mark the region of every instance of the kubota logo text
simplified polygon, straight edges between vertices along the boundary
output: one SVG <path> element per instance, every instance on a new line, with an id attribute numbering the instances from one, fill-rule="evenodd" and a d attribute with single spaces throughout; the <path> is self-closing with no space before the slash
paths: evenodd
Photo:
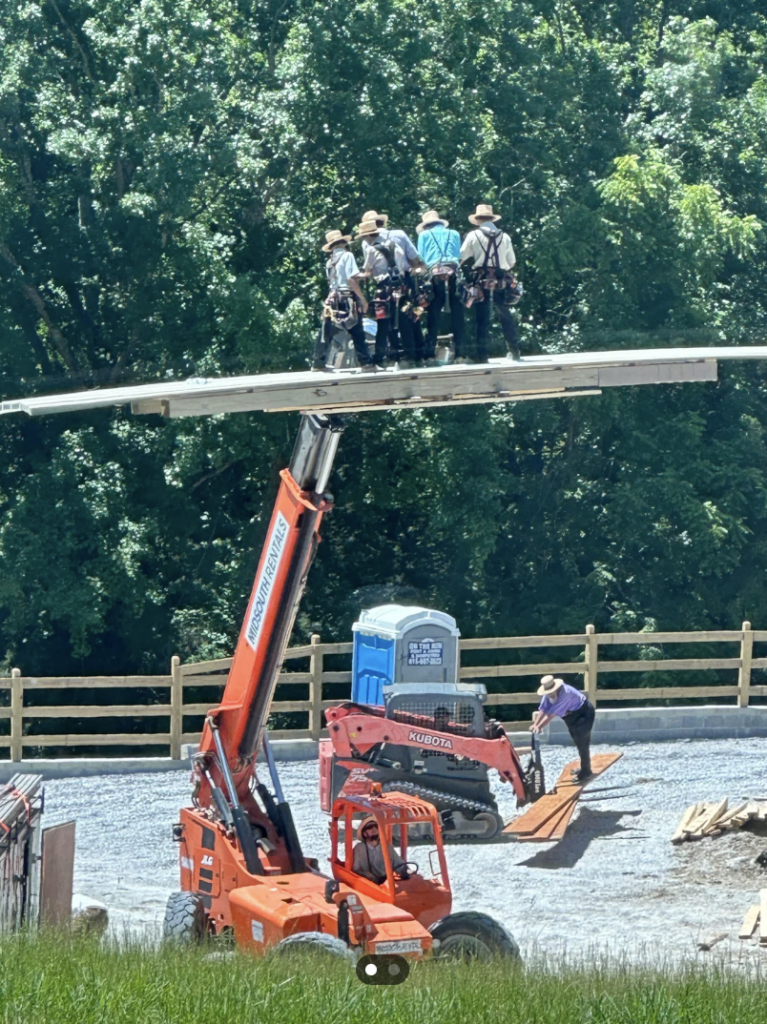
<path id="1" fill-rule="evenodd" d="M 409 734 L 409 740 L 428 746 L 439 747 L 445 749 L 453 749 L 452 741 L 444 737 L 436 736 L 411 730 Z"/>

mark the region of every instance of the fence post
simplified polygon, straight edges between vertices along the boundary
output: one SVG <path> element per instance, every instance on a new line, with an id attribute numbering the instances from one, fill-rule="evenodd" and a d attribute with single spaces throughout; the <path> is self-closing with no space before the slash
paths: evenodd
<path id="1" fill-rule="evenodd" d="M 181 760 L 181 746 L 183 727 L 183 679 L 181 669 L 181 660 L 179 656 L 173 656 L 171 662 L 171 687 L 170 702 L 171 706 L 170 717 L 170 756 L 172 760 Z"/>
<path id="2" fill-rule="evenodd" d="M 23 685 L 20 668 L 13 668 L 11 674 L 11 734 L 10 758 L 12 762 L 20 762 L 23 758 L 23 746 L 22 742 L 23 730 Z"/>
<path id="3" fill-rule="evenodd" d="M 584 654 L 585 667 L 584 680 L 584 689 L 587 697 L 596 708 L 597 702 L 598 660 L 598 646 L 593 623 L 586 626 L 587 637 Z"/>
<path id="4" fill-rule="evenodd" d="M 741 665 L 738 678 L 738 707 L 749 707 L 753 645 L 753 633 L 750 622 L 746 621 L 742 624 L 742 633 L 740 659 Z"/>
<path id="5" fill-rule="evenodd" d="M 309 726 L 312 740 L 319 740 L 322 727 L 322 708 L 323 690 L 322 681 L 324 662 L 324 656 L 320 646 L 321 639 L 319 635 L 313 634 L 310 640 L 312 651 L 310 658 L 310 701 L 311 705 Z"/>

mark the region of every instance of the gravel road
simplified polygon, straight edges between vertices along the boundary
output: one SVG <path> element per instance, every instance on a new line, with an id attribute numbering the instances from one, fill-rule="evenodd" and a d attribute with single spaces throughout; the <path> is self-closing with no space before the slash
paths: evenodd
<path id="1" fill-rule="evenodd" d="M 762 739 L 626 745 L 623 759 L 592 786 L 565 838 L 557 845 L 512 844 L 449 846 L 447 852 L 456 910 L 477 909 L 494 915 L 515 934 L 524 951 L 552 958 L 592 956 L 595 952 L 649 960 L 715 956 L 696 952 L 698 941 L 726 932 L 730 938 L 716 946 L 716 952 L 751 962 L 765 955 L 754 942 L 740 943 L 736 936 L 745 911 L 767 883 L 767 873 L 753 862 L 767 847 L 767 828 L 760 834 L 744 831 L 674 847 L 669 840 L 685 808 L 692 802 L 767 796 L 767 743 Z M 46 825 L 74 818 L 77 822 L 76 891 L 106 902 L 114 928 L 158 937 L 166 898 L 178 885 L 177 847 L 171 840 L 171 827 L 190 795 L 187 771 L 57 780 L 46 782 Z M 322 859 L 328 850 L 327 818 L 318 810 L 316 761 L 280 764 L 280 774 L 306 852 Z M 543 748 L 547 779 L 551 783 L 574 752 L 569 748 Z M 496 790 L 503 816 L 516 814 L 509 787 L 497 783 Z M 412 856 L 427 865 L 427 851 L 415 848 Z"/>

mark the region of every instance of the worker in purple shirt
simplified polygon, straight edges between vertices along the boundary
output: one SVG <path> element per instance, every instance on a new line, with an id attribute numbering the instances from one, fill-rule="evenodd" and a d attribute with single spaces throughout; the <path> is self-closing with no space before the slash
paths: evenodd
<path id="1" fill-rule="evenodd" d="M 578 750 L 580 761 L 580 770 L 573 773 L 578 780 L 583 781 L 591 776 L 590 746 L 592 729 L 595 717 L 595 708 L 585 695 L 576 688 L 551 675 L 543 676 L 537 693 L 542 697 L 538 710 L 533 714 L 532 732 L 539 733 L 555 717 L 562 718 Z"/>

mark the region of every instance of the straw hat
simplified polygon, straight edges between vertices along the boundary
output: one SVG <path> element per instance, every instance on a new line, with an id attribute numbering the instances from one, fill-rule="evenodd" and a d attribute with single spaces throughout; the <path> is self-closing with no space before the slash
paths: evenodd
<path id="1" fill-rule="evenodd" d="M 500 215 L 494 214 L 492 206 L 490 205 L 479 204 L 476 209 L 475 214 L 469 216 L 468 219 L 472 224 L 476 225 L 480 224 L 480 217 L 483 221 L 488 220 L 495 222 L 501 219 Z"/>
<path id="2" fill-rule="evenodd" d="M 378 234 L 381 229 L 376 223 L 375 219 L 369 219 L 366 217 L 357 227 L 355 237 L 358 238 L 368 235 Z"/>
<path id="3" fill-rule="evenodd" d="M 552 696 L 560 687 L 564 685 L 564 681 L 551 675 L 546 675 L 541 680 L 541 684 L 536 693 L 541 696 Z"/>
<path id="4" fill-rule="evenodd" d="M 416 227 L 416 232 L 419 234 L 431 226 L 438 223 L 446 227 L 448 226 L 449 222 L 439 216 L 438 212 L 434 210 L 430 210 L 422 215 L 421 222 Z"/>
<path id="5" fill-rule="evenodd" d="M 384 223 L 379 226 L 385 227 L 389 219 L 388 215 L 376 212 L 375 210 L 369 210 L 363 214 L 362 219 L 361 217 L 362 222 L 373 221 L 381 221 Z"/>
<path id="6" fill-rule="evenodd" d="M 358 826 L 356 834 L 358 840 L 362 841 L 364 840 L 363 833 L 366 827 L 373 823 L 378 829 L 378 823 L 375 817 L 371 815 L 369 815 L 363 819 Z"/>
<path id="7" fill-rule="evenodd" d="M 329 252 L 333 246 L 342 241 L 348 243 L 352 241 L 351 236 L 343 235 L 341 231 L 337 230 L 331 230 L 325 234 L 326 244 L 321 247 L 322 251 Z"/>

